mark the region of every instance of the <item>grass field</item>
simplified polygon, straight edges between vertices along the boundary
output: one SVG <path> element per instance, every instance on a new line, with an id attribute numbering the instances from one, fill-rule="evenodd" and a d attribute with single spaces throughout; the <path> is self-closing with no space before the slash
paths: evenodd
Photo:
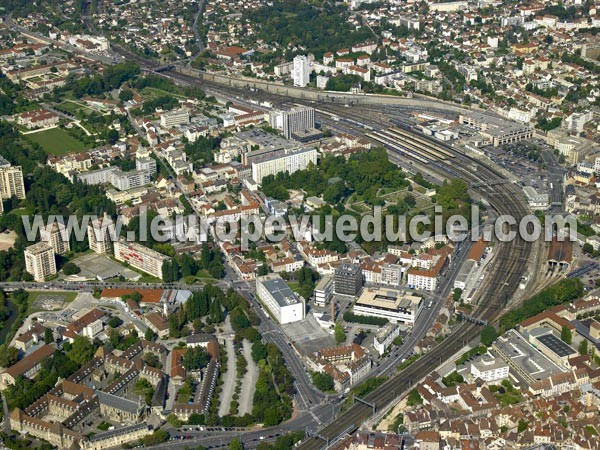
<path id="1" fill-rule="evenodd" d="M 63 110 L 79 118 L 84 118 L 93 112 L 94 110 L 90 108 L 82 103 L 77 103 L 70 100 L 66 100 L 58 105 L 60 110 Z"/>
<path id="2" fill-rule="evenodd" d="M 49 130 L 25 135 L 26 139 L 32 142 L 37 143 L 43 148 L 46 153 L 54 155 L 61 155 L 74 152 L 81 152 L 86 149 L 85 145 L 80 141 L 71 136 L 67 131 L 59 128 L 55 128 Z"/>

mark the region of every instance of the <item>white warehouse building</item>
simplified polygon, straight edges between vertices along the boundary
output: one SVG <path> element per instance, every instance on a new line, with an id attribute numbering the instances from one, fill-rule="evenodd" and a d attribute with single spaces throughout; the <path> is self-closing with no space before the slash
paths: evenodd
<path id="1" fill-rule="evenodd" d="M 256 279 L 256 291 L 258 297 L 268 309 L 270 314 L 281 324 L 285 324 L 295 322 L 305 318 L 305 303 L 301 296 L 292 291 L 282 278 L 278 275 L 270 274 Z"/>

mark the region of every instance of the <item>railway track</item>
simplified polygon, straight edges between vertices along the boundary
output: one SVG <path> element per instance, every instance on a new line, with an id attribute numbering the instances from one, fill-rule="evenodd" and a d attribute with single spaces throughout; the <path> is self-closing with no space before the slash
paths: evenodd
<path id="1" fill-rule="evenodd" d="M 302 104 L 348 119 L 354 124 L 361 124 L 373 133 L 383 134 L 389 142 L 384 144 L 391 159 L 408 159 L 427 166 L 445 177 L 456 177 L 467 181 L 490 205 L 500 215 L 511 215 L 518 220 L 530 212 L 523 202 L 521 193 L 512 183 L 498 183 L 505 178 L 491 167 L 448 146 L 411 131 L 403 130 L 398 126 L 387 132 L 390 116 L 395 110 L 399 112 L 421 110 L 425 112 L 437 111 L 434 103 L 430 109 L 408 105 L 389 107 L 384 112 L 360 105 L 355 105 L 351 108 L 299 99 L 290 99 L 280 95 L 259 91 L 252 91 L 251 96 L 258 101 L 270 101 L 277 105 Z M 363 398 L 366 403 L 356 402 L 346 411 L 319 432 L 317 437 L 312 437 L 304 441 L 299 448 L 305 450 L 322 449 L 341 435 L 356 430 L 373 412 L 386 406 L 439 364 L 452 356 L 478 335 L 479 327 L 473 323 L 465 322 L 458 326 L 448 338 L 407 368 Z M 478 300 L 477 317 L 489 323 L 496 319 L 518 286 L 531 252 L 531 245 L 518 239 L 510 242 L 496 242 L 495 257 L 489 279 Z M 202 85 L 207 90 L 228 97 L 234 95 L 249 96 L 248 90 L 199 80 L 177 73 L 169 72 L 168 76 L 181 82 Z"/>
<path id="2" fill-rule="evenodd" d="M 426 112 L 436 111 L 435 105 L 431 109 L 415 108 L 408 105 L 390 107 L 384 112 L 360 105 L 355 105 L 351 108 L 299 99 L 292 100 L 280 95 L 253 90 L 252 97 L 260 101 L 269 101 L 279 105 L 290 104 L 303 104 L 349 119 L 354 124 L 361 124 L 373 133 L 383 134 L 389 142 L 384 144 L 392 161 L 396 158 L 413 160 L 418 164 L 427 164 L 429 169 L 440 173 L 446 178 L 451 177 L 460 178 L 470 183 L 473 189 L 481 195 L 499 215 L 510 215 L 519 220 L 529 213 L 519 189 L 511 183 L 504 183 L 504 177 L 493 168 L 451 147 L 411 131 L 403 130 L 398 126 L 390 132 L 381 132 L 389 122 L 391 111 L 407 111 L 422 110 Z M 435 367 L 452 356 L 478 335 L 479 327 L 473 323 L 465 322 L 458 326 L 451 335 L 431 351 L 362 399 L 367 403 L 356 402 L 345 412 L 320 431 L 317 437 L 312 437 L 304 441 L 299 448 L 305 450 L 322 449 L 342 434 L 354 431 L 376 410 L 380 410 L 422 378 Z M 495 259 L 491 267 L 491 274 L 478 300 L 477 317 L 490 324 L 498 317 L 511 296 L 517 289 L 531 253 L 531 245 L 517 238 L 510 242 L 496 242 Z M 199 83 L 211 91 L 230 97 L 234 95 L 247 96 L 248 90 L 203 81 Z M 198 84 L 198 80 L 181 74 L 174 74 L 170 72 L 169 76 L 184 82 Z"/>
<path id="3" fill-rule="evenodd" d="M 406 115 L 405 111 L 448 112 L 442 107 L 437 108 L 433 101 L 431 108 L 417 107 L 409 105 L 387 106 L 383 111 L 361 105 L 345 108 L 337 105 L 298 99 L 291 100 L 285 96 L 259 91 L 252 91 L 251 96 L 259 101 L 268 101 L 280 105 L 293 103 L 316 107 L 364 125 L 370 131 L 382 134 L 389 141 L 383 143 L 392 159 L 408 159 L 427 166 L 445 177 L 457 177 L 469 182 L 474 190 L 482 196 L 499 215 L 511 215 L 518 221 L 530 212 L 523 202 L 521 192 L 512 183 L 497 183 L 505 178 L 493 168 L 462 153 L 451 147 L 416 133 L 396 127 L 390 131 L 381 132 L 395 111 Z M 362 402 L 356 402 L 346 411 L 319 432 L 317 437 L 312 437 L 304 441 L 298 448 L 305 450 L 322 449 L 342 434 L 353 432 L 376 410 L 383 408 L 421 379 L 435 367 L 459 351 L 470 341 L 478 335 L 479 327 L 471 322 L 462 322 L 450 336 L 407 368 L 367 395 Z M 477 317 L 489 323 L 496 319 L 518 286 L 531 252 L 531 245 L 518 238 L 510 242 L 496 242 L 496 256 L 491 268 L 491 274 L 478 300 Z M 181 83 L 200 85 L 210 92 L 229 97 L 233 95 L 248 96 L 248 89 L 204 81 L 172 71 L 162 74 Z"/>
<path id="4" fill-rule="evenodd" d="M 458 177 L 470 183 L 499 215 L 510 215 L 518 221 L 529 213 L 519 189 L 511 183 L 496 183 L 504 178 L 493 168 L 464 154 L 449 146 L 442 144 L 410 131 L 396 128 L 391 136 L 396 138 L 388 140 L 394 145 L 384 143 L 391 157 L 411 158 L 421 165 L 438 161 L 438 164 L 428 164 L 430 169 L 442 172 L 445 176 Z M 342 433 L 357 429 L 373 412 L 373 406 L 377 411 L 385 407 L 398 396 L 408 390 L 434 368 L 462 349 L 467 343 L 477 336 L 480 327 L 472 323 L 464 322 L 456 328 L 452 334 L 430 352 L 424 355 L 410 366 L 364 397 L 365 403 L 355 402 L 351 408 L 341 415 L 332 423 L 319 432 L 319 437 L 308 438 L 299 448 L 303 450 L 317 450 L 325 447 Z M 487 283 L 480 292 L 476 314 L 477 318 L 490 323 L 497 319 L 513 293 L 518 287 L 531 253 L 531 244 L 520 239 L 517 232 L 517 238 L 509 242 L 496 241 L 495 251 L 496 255 L 491 267 Z M 353 108 L 352 116 L 360 116 L 359 108 Z M 439 155 L 445 155 L 448 161 L 439 160 Z M 444 163 L 451 163 L 451 168 L 446 167 Z"/>

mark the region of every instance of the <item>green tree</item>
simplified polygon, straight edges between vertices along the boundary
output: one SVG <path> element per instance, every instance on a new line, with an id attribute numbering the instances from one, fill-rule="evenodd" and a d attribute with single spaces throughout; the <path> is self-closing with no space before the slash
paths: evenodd
<path id="1" fill-rule="evenodd" d="M 186 352 L 183 357 L 182 362 L 183 367 L 187 370 L 197 370 L 207 366 L 210 359 L 210 357 L 206 349 L 198 346 L 198 347 L 189 348 Z"/>
<path id="2" fill-rule="evenodd" d="M 80 365 L 80 366 L 85 364 L 90 361 L 93 357 L 95 350 L 93 345 L 88 338 L 81 335 L 77 335 L 74 339 L 70 352 L 68 352 L 68 357 L 74 362 Z"/>
<path id="3" fill-rule="evenodd" d="M 153 432 L 153 433 L 142 438 L 142 442 L 147 446 L 157 445 L 168 441 L 170 436 L 168 432 L 164 430 L 157 430 Z"/>
<path id="4" fill-rule="evenodd" d="M 158 336 L 157 335 L 152 329 L 148 328 L 147 329 L 144 335 L 144 339 L 150 341 L 154 341 L 156 340 Z"/>
<path id="5" fill-rule="evenodd" d="M 69 262 L 65 263 L 62 270 L 65 275 L 72 275 L 77 274 L 81 272 L 81 270 L 77 265 L 72 262 Z"/>
<path id="6" fill-rule="evenodd" d="M 133 99 L 134 95 L 132 91 L 128 89 L 123 89 L 119 94 L 119 99 L 124 102 L 125 102 L 129 101 Z"/>
<path id="7" fill-rule="evenodd" d="M 52 330 L 50 328 L 46 328 L 44 332 L 44 340 L 45 344 L 50 344 L 54 342 L 54 338 Z"/>
<path id="8" fill-rule="evenodd" d="M 561 331 L 561 338 L 563 342 L 570 345 L 572 342 L 572 333 L 570 329 L 567 326 L 563 325 Z"/>
<path id="9" fill-rule="evenodd" d="M 483 329 L 482 330 L 480 335 L 482 344 L 483 344 L 488 347 L 491 346 L 498 336 L 497 330 L 493 326 L 489 325 L 491 326 L 487 326 Z"/>
<path id="10" fill-rule="evenodd" d="M 334 336 L 337 344 L 340 344 L 346 341 L 346 334 L 344 330 L 342 322 L 337 322 L 335 325 L 334 332 Z"/>
<path id="11" fill-rule="evenodd" d="M 109 129 L 106 135 L 106 139 L 107 141 L 110 145 L 114 145 L 118 140 L 119 139 L 119 135 L 118 131 L 114 129 Z"/>
<path id="12" fill-rule="evenodd" d="M 416 388 L 410 391 L 407 397 L 407 405 L 410 406 L 414 406 L 423 404 L 423 399 L 419 393 Z"/>
<path id="13" fill-rule="evenodd" d="M 123 320 L 122 320 L 117 316 L 113 316 L 108 320 L 107 324 L 112 328 L 116 328 L 122 325 L 123 324 Z"/>
<path id="14" fill-rule="evenodd" d="M 453 292 L 453 300 L 456 302 L 460 302 L 462 296 L 463 290 L 459 288 L 455 288 Z"/>
<path id="15" fill-rule="evenodd" d="M 9 367 L 13 365 L 18 361 L 19 351 L 16 347 L 9 347 L 5 344 L 0 346 L 0 366 L 5 368 Z"/>
<path id="16" fill-rule="evenodd" d="M 583 339 L 580 344 L 578 350 L 580 354 L 580 355 L 584 355 L 588 354 L 589 349 L 588 348 L 588 341 L 585 339 Z"/>
<path id="17" fill-rule="evenodd" d="M 193 413 L 189 416 L 188 420 L 188 424 L 191 425 L 204 425 L 205 423 L 205 417 L 203 414 Z"/>
<path id="18" fill-rule="evenodd" d="M 518 423 L 518 427 L 517 429 L 518 433 L 522 433 L 523 432 L 528 428 L 529 424 L 526 420 L 522 419 L 520 419 Z"/>
<path id="19" fill-rule="evenodd" d="M 266 347 L 262 342 L 258 341 L 257 341 L 253 343 L 252 348 L 252 357 L 255 362 L 259 362 L 260 360 L 264 360 L 267 356 L 267 351 Z"/>
<path id="20" fill-rule="evenodd" d="M 143 358 L 145 363 L 149 366 L 157 368 L 160 368 L 161 364 L 159 358 L 156 354 L 151 352 L 148 352 L 144 354 Z"/>
<path id="21" fill-rule="evenodd" d="M 312 380 L 314 385 L 320 390 L 324 392 L 330 391 L 334 388 L 334 383 L 333 379 L 329 373 L 323 372 L 313 372 L 312 375 Z"/>

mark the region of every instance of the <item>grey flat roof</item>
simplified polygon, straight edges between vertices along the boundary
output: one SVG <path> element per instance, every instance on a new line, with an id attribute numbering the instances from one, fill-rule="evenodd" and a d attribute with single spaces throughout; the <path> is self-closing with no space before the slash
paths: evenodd
<path id="1" fill-rule="evenodd" d="M 320 279 L 315 288 L 315 290 L 323 290 L 330 286 L 333 282 L 333 280 L 329 275 L 328 277 L 327 275 Z"/>
<path id="2" fill-rule="evenodd" d="M 498 357 L 488 354 L 484 354 L 474 360 L 471 364 L 475 367 L 481 372 L 507 367 L 508 365 L 502 358 Z"/>
<path id="3" fill-rule="evenodd" d="M 574 349 L 557 337 L 552 334 L 547 334 L 540 336 L 536 339 L 539 341 L 556 354 L 560 357 L 564 357 L 572 354 L 577 353 Z"/>
<path id="4" fill-rule="evenodd" d="M 262 279 L 260 280 L 263 285 L 270 293 L 280 306 L 287 306 L 295 304 L 302 303 L 301 302 L 296 293 L 295 294 L 280 276 L 275 278 Z"/>
<path id="5" fill-rule="evenodd" d="M 494 342 L 494 346 L 505 354 L 513 363 L 517 365 L 534 380 L 542 380 L 559 373 L 563 373 L 564 371 L 524 339 L 524 337 L 514 330 L 510 330 Z"/>

